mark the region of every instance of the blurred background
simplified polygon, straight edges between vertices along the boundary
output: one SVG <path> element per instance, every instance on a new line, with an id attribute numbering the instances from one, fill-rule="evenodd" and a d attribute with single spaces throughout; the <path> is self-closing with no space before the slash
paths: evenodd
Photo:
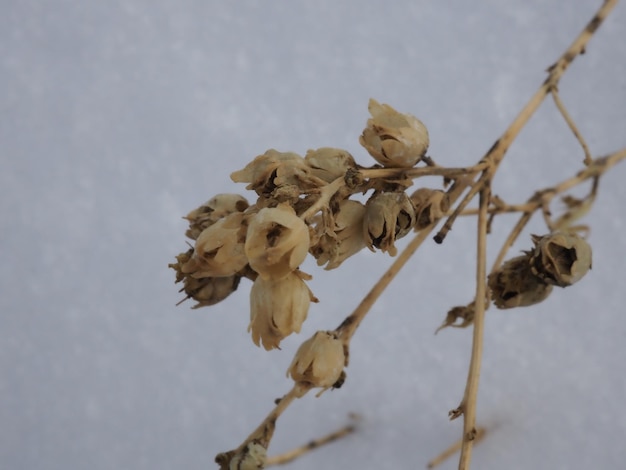
<path id="1" fill-rule="evenodd" d="M 546 71 L 589 21 L 602 2 L 454 1 L 275 1 L 60 0 L 55 2 L 5 1 L 0 26 L 0 469 L 214 469 L 214 455 L 238 446 L 291 385 L 284 374 L 298 345 L 317 330 L 334 328 L 354 308 L 392 260 L 388 255 L 364 251 L 328 273 L 308 260 L 303 269 L 315 276 L 310 286 L 321 303 L 312 306 L 301 334 L 287 338 L 278 352 L 255 348 L 247 332 L 249 281 L 243 280 L 237 292 L 217 306 L 191 311 L 191 301 L 175 306 L 182 297 L 167 264 L 187 248 L 182 216 L 219 192 L 237 192 L 255 200 L 228 176 L 269 148 L 301 153 L 327 145 L 349 150 L 362 165 L 374 163 L 358 143 L 371 97 L 419 117 L 430 130 L 430 155 L 441 165 L 466 166 L 479 160 L 542 82 Z M 488 312 L 478 413 L 479 424 L 489 427 L 489 437 L 474 450 L 474 468 L 619 468 L 626 459 L 626 410 L 624 287 L 626 164 L 603 177 L 596 205 L 583 222 L 590 225 L 594 256 L 593 271 L 573 288 L 557 291 L 535 308 Z M 375 306 L 354 338 L 347 381 L 342 389 L 297 401 L 280 420 L 269 454 L 285 451 L 346 424 L 349 411 L 363 415 L 357 433 L 293 462 L 290 468 L 420 468 L 461 435 L 462 421 L 448 422 L 448 411 L 458 405 L 465 386 L 472 330 L 448 329 L 433 335 L 450 307 L 470 302 L 474 292 L 475 222 L 460 219 L 442 246 L 427 242 Z M 560 82 L 561 96 L 596 157 L 623 148 L 626 125 L 626 8 L 619 4 Z M 512 204 L 526 200 L 534 191 L 570 177 L 582 168 L 582 151 L 551 101 L 546 101 L 511 148 L 494 184 L 494 192 Z M 516 217 L 497 217 L 489 242 L 492 261 Z M 531 247 L 529 234 L 546 231 L 537 216 L 510 254 Z M 456 456 L 440 468 L 456 468 Z"/>

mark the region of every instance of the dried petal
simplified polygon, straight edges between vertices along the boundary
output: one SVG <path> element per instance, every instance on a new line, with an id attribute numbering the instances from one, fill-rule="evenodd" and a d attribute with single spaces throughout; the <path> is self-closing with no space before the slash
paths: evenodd
<path id="1" fill-rule="evenodd" d="M 488 277 L 488 284 L 491 291 L 491 297 L 497 308 L 505 309 L 533 305 L 545 300 L 552 291 L 553 287 L 545 283 L 540 279 L 533 275 L 530 267 L 528 255 L 523 255 L 506 261 L 500 268 L 492 273 Z"/>
<path id="2" fill-rule="evenodd" d="M 450 205 L 448 196 L 444 191 L 425 188 L 420 188 L 413 193 L 410 198 L 415 208 L 416 218 L 415 230 L 420 230 L 435 222 L 445 215 L 448 210 Z"/>
<path id="3" fill-rule="evenodd" d="M 394 167 L 409 168 L 417 164 L 426 153 L 429 143 L 428 131 L 422 122 L 412 115 L 400 113 L 387 104 L 381 104 L 370 98 L 368 108 L 372 116 L 369 120 L 359 140 L 373 158 L 386 167 Z"/>
<path id="4" fill-rule="evenodd" d="M 317 301 L 303 279 L 306 274 L 296 271 L 279 280 L 263 279 L 260 275 L 254 282 L 250 293 L 251 313 L 251 319 L 248 329 L 252 334 L 253 341 L 258 347 L 262 341 L 264 349 L 268 350 L 279 347 L 280 341 L 287 336 L 294 332 L 299 333 L 302 325 L 307 316 L 309 307 L 311 301 Z"/>
<path id="5" fill-rule="evenodd" d="M 245 189 L 253 190 L 259 195 L 266 195 L 271 193 L 282 186 L 289 185 L 305 190 L 322 186 L 326 183 L 314 176 L 302 157 L 292 152 L 281 152 L 271 149 L 258 156 L 243 169 L 232 173 L 230 178 L 235 182 L 244 182 L 249 183 Z"/>
<path id="6" fill-rule="evenodd" d="M 311 384 L 315 387 L 321 387 L 325 389 L 331 388 L 337 383 L 341 376 L 345 363 L 345 357 L 343 343 L 339 340 L 334 332 L 326 331 L 317 331 L 314 335 L 300 346 L 286 374 L 297 382 L 306 382 Z"/>
<path id="7" fill-rule="evenodd" d="M 253 270 L 265 279 L 279 279 L 286 276 L 297 268 L 304 260 L 308 251 L 310 240 L 308 227 L 295 213 L 291 207 L 285 204 L 281 204 L 274 208 L 263 208 L 251 218 L 248 229 L 245 244 L 245 253 Z"/>
<path id="8" fill-rule="evenodd" d="M 244 249 L 245 234 L 247 228 L 243 222 L 245 215 L 241 212 L 235 212 L 219 220 L 204 230 L 199 236 L 196 241 L 194 254 L 188 262 L 182 266 L 182 273 L 188 273 L 197 278 L 210 277 L 232 276 L 245 267 L 248 262 Z"/>
<path id="9" fill-rule="evenodd" d="M 403 192 L 383 192 L 374 194 L 367 202 L 363 223 L 363 232 L 366 245 L 373 251 L 374 246 L 384 252 L 388 251 L 391 256 L 396 256 L 397 250 L 394 245 L 395 240 L 405 236 L 411 229 L 415 223 L 415 214 L 413 206 L 407 195 Z"/>
<path id="10" fill-rule="evenodd" d="M 314 150 L 309 150 L 305 157 L 305 161 L 312 170 L 312 174 L 324 181 L 329 183 L 340 177 L 343 177 L 349 169 L 356 169 L 356 164 L 351 154 L 344 150 L 328 147 L 325 147 Z"/>
<path id="11" fill-rule="evenodd" d="M 250 206 L 244 197 L 237 194 L 218 194 L 199 207 L 190 212 L 185 218 L 189 221 L 189 229 L 185 232 L 187 236 L 195 241 L 202 231 L 222 218 L 232 213 L 245 211 Z"/>
<path id="12" fill-rule="evenodd" d="M 334 219 L 332 223 L 333 227 L 321 236 L 316 245 L 311 247 L 310 251 L 317 260 L 317 264 L 321 266 L 327 263 L 325 269 L 330 270 L 338 267 L 346 259 L 359 251 L 366 246 L 365 240 L 363 234 L 363 222 L 365 211 L 365 207 L 361 202 L 350 200 L 345 200 L 340 203 L 337 211 L 334 215 Z"/>
<path id="13" fill-rule="evenodd" d="M 592 261 L 592 251 L 590 245 L 582 238 L 574 233 L 558 232 L 544 236 L 532 235 L 535 246 L 530 262 L 533 273 L 545 282 L 556 286 L 565 287 L 573 284 L 579 280 L 591 269 Z"/>

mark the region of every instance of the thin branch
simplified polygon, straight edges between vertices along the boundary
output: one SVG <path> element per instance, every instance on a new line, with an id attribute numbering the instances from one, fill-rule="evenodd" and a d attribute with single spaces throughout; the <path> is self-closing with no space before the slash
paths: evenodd
<path id="1" fill-rule="evenodd" d="M 426 468 L 430 469 L 434 468 L 442 463 L 461 449 L 463 439 L 459 439 L 436 457 L 429 461 Z M 487 430 L 481 427 L 482 428 L 477 428 L 476 433 L 474 440 L 474 444 L 478 443 L 485 437 Z"/>
<path id="2" fill-rule="evenodd" d="M 266 465 L 267 467 L 287 464 L 309 452 L 322 446 L 328 444 L 355 432 L 356 428 L 356 424 L 352 423 L 322 437 L 312 440 L 306 444 L 281 454 L 267 458 Z M 350 415 L 350 417 L 353 421 L 359 419 L 358 415 Z"/>
<path id="3" fill-rule="evenodd" d="M 471 458 L 472 446 L 477 434 L 476 423 L 476 406 L 481 364 L 484 329 L 484 320 L 486 293 L 486 285 L 487 215 L 487 207 L 489 202 L 490 184 L 484 187 L 480 194 L 480 210 L 478 216 L 477 271 L 476 272 L 477 282 L 474 319 L 472 351 L 466 388 L 464 396 L 459 408 L 462 412 L 464 417 L 463 436 L 459 466 L 460 470 L 469 469 Z"/>
<path id="4" fill-rule="evenodd" d="M 553 65 L 548 68 L 549 75 L 537 91 L 532 97 L 503 134 L 492 146 L 481 161 L 491 162 L 493 166 L 485 176 L 476 183 L 480 189 L 485 183 L 485 179 L 493 176 L 512 142 L 536 111 L 550 91 L 557 86 L 561 77 L 575 58 L 585 50 L 587 42 L 616 4 L 618 0 L 606 0 L 602 6 L 583 30 L 570 46 Z M 453 225 L 447 221 L 435 237 L 438 242 L 442 242 Z M 458 214 L 454 213 L 450 217 L 454 221 Z"/>
<path id="5" fill-rule="evenodd" d="M 591 164 L 592 160 L 591 154 L 589 149 L 582 135 L 577 128 L 573 120 L 566 109 L 558 93 L 558 89 L 556 86 L 552 88 L 551 93 L 554 101 L 561 114 L 567 123 L 570 129 L 571 130 L 583 149 L 585 157 L 584 160 L 585 165 Z"/>

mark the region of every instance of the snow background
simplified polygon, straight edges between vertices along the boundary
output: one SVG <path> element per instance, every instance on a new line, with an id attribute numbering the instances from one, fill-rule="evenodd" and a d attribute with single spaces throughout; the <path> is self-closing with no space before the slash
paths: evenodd
<path id="1" fill-rule="evenodd" d="M 298 345 L 316 330 L 333 328 L 350 312 L 392 260 L 384 254 L 363 252 L 332 273 L 308 263 L 304 268 L 315 276 L 310 285 L 322 302 L 312 307 L 302 333 L 284 340 L 282 351 L 264 352 L 253 345 L 247 332 L 249 282 L 243 280 L 238 292 L 211 309 L 189 310 L 191 302 L 175 307 L 180 297 L 167 264 L 186 249 L 182 216 L 218 192 L 245 192 L 228 175 L 268 148 L 305 153 L 310 147 L 333 146 L 348 149 L 362 164 L 371 161 L 358 143 L 370 96 L 421 118 L 431 133 L 430 155 L 439 163 L 457 167 L 478 161 L 545 78 L 544 70 L 558 58 L 591 17 L 601 2 L 485 1 L 348 1 L 340 2 L 155 0 L 23 2 L 4 2 L 0 32 L 0 469 L 215 469 L 214 454 L 237 446 L 290 387 L 284 373 Z M 626 408 L 624 287 L 626 167 L 623 163 L 602 180 L 597 204 L 585 221 L 593 227 L 594 270 L 579 284 L 530 309 L 488 312 L 478 412 L 479 423 L 494 430 L 474 451 L 473 468 L 619 468 L 626 459 Z M 280 420 L 269 454 L 289 449 L 346 424 L 348 411 L 364 415 L 358 433 L 294 462 L 289 468 L 419 468 L 460 436 L 462 421 L 448 422 L 447 412 L 459 404 L 467 375 L 471 330 L 449 330 L 433 335 L 450 307 L 470 301 L 474 287 L 474 224 L 460 220 L 442 247 L 428 242 L 374 308 L 353 340 L 348 379 L 343 389 L 297 401 Z M 623 147 L 626 124 L 626 9 L 619 5 L 561 81 L 561 95 L 596 157 Z M 509 202 L 522 202 L 536 190 L 567 178 L 581 168 L 582 152 L 552 103 L 547 101 L 510 150 L 494 190 Z M 515 219 L 503 217 L 495 222 L 490 260 Z M 515 250 L 530 247 L 526 233 Z M 457 468 L 455 457 L 439 468 Z M 529 231 L 542 231 L 538 218 Z"/>

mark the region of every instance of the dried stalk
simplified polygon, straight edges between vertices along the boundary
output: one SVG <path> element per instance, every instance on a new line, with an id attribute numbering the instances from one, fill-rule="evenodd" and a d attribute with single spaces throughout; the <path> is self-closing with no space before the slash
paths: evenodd
<path id="1" fill-rule="evenodd" d="M 468 306 L 460 309 L 458 315 L 464 322 L 460 325 L 454 325 L 455 315 L 442 326 L 466 326 L 473 324 L 472 350 L 465 392 L 458 408 L 450 412 L 451 420 L 462 415 L 464 419 L 459 469 L 469 469 L 474 440 L 483 435 L 476 429 L 476 408 L 481 362 L 485 311 L 487 306 L 486 238 L 494 217 L 501 213 L 520 212 L 521 216 L 502 247 L 492 268 L 492 273 L 501 265 L 507 252 L 535 212 L 541 211 L 550 231 L 567 228 L 590 208 L 595 198 L 599 177 L 618 162 L 626 158 L 626 148 L 603 158 L 592 159 L 588 147 L 558 95 L 558 83 L 563 74 L 576 57 L 583 52 L 590 38 L 615 5 L 617 0 L 607 0 L 571 45 L 549 69 L 549 75 L 502 135 L 476 165 L 465 168 L 447 168 L 438 166 L 423 152 L 423 167 L 394 168 L 378 158 L 372 151 L 376 146 L 368 142 L 360 141 L 384 167 L 363 168 L 353 163 L 342 176 L 323 180 L 294 165 L 293 173 L 286 172 L 280 177 L 290 182 L 279 195 L 273 196 L 272 180 L 259 179 L 254 171 L 246 169 L 237 172 L 235 181 L 248 183 L 266 203 L 249 214 L 267 217 L 272 210 L 281 212 L 281 219 L 308 240 L 311 233 L 321 238 L 329 233 L 337 237 L 333 227 L 324 226 L 326 230 L 316 234 L 314 226 L 321 217 L 322 223 L 334 222 L 331 207 L 355 193 L 373 190 L 375 195 L 402 194 L 414 179 L 424 176 L 443 176 L 446 183 L 453 182 L 447 192 L 425 189 L 440 198 L 446 197 L 446 206 L 418 227 L 415 213 L 410 226 L 419 231 L 351 314 L 333 331 L 319 332 L 341 359 L 338 363 L 348 366 L 351 338 L 375 302 L 433 230 L 450 205 L 456 205 L 434 238 L 439 244 L 443 241 L 459 215 L 477 215 L 477 240 L 476 291 L 474 301 Z M 548 94 L 552 94 L 557 107 L 583 149 L 586 167 L 576 175 L 555 186 L 535 193 L 525 204 L 509 205 L 491 194 L 491 183 L 509 147 Z M 236 449 L 217 455 L 216 461 L 222 469 L 231 468 L 234 458 L 238 467 L 257 458 L 268 464 L 280 464 L 290 461 L 308 451 L 352 432 L 354 427 L 350 426 L 275 458 L 267 460 L 251 450 L 267 450 L 279 417 L 296 398 L 301 398 L 314 388 L 340 388 L 346 375 L 339 369 L 329 382 L 318 381 L 315 386 L 304 369 L 298 379 L 291 371 L 295 384 L 261 423 Z M 581 201 L 570 198 L 568 211 L 556 221 L 552 221 L 549 206 L 554 197 L 589 179 L 594 180 L 590 194 Z M 177 280 L 186 279 L 195 262 L 200 266 L 204 259 L 192 258 L 193 249 L 177 257 L 178 263 L 170 266 L 177 270 Z M 230 271 L 229 275 L 257 279 L 257 272 L 263 278 L 262 252 L 254 266 L 250 257 L 248 268 Z M 193 293 L 215 287 L 217 301 L 224 297 L 211 282 L 210 274 L 206 285 L 194 278 Z M 308 278 L 297 269 L 299 261 L 284 272 L 301 280 Z M 262 165 L 276 165 L 275 155 L 269 152 Z M 479 194 L 479 208 L 473 211 L 465 208 Z M 270 339 L 269 347 L 263 340 L 265 348 L 277 347 L 282 335 Z M 376 244 L 377 248 L 395 253 L 392 236 L 390 248 Z M 369 105 L 379 112 L 385 107 L 372 100 Z M 419 129 L 420 121 L 411 117 L 412 130 Z M 269 230 L 267 239 L 280 236 L 282 232 Z M 385 225 L 382 234 L 392 233 L 394 228 Z M 240 235 L 224 224 L 224 230 L 231 230 L 232 238 Z M 214 298 L 202 299 L 209 306 Z M 298 193 L 299 182 L 305 189 Z M 215 252 L 207 247 L 206 255 Z M 200 210 L 198 217 L 207 215 Z M 244 218 L 243 210 L 237 217 Z M 259 224 L 255 229 L 263 230 Z"/>

